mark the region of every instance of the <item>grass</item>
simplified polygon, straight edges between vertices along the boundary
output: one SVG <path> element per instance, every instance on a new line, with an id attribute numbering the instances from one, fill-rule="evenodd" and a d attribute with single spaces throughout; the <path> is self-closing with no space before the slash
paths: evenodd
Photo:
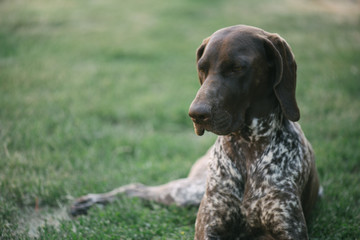
<path id="1" fill-rule="evenodd" d="M 360 41 L 358 1 L 343 1 L 342 5 L 331 1 L 309 1 L 301 2 L 288 0 L 260 1 L 204 1 L 141 1 L 129 0 L 84 1 L 4 0 L 0 4 L 0 239 L 27 239 L 35 236 L 41 239 L 191 239 L 194 232 L 195 208 L 184 209 L 173 206 L 168 207 L 135 199 L 120 198 L 111 206 L 92 209 L 88 215 L 69 220 L 65 210 L 74 198 L 90 192 L 103 192 L 127 183 L 142 182 L 151 185 L 186 176 L 194 160 L 203 154 L 216 138 L 210 134 L 200 138 L 194 135 L 191 122 L 187 116 L 187 109 L 199 86 L 194 63 L 195 51 L 203 39 L 219 28 L 240 23 L 257 26 L 282 35 L 292 46 L 298 65 L 298 100 L 302 113 L 301 124 L 316 152 L 318 168 L 325 195 L 316 208 L 309 230 L 311 239 L 359 239 L 360 229 Z"/>

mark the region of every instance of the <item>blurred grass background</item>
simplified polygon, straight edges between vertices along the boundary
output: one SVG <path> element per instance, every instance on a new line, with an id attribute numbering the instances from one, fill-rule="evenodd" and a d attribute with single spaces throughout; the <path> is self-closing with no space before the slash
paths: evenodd
<path id="1" fill-rule="evenodd" d="M 186 176 L 192 164 L 213 143 L 215 136 L 209 133 L 203 138 L 195 137 L 187 110 L 199 86 L 195 66 L 195 50 L 203 39 L 222 27 L 239 24 L 253 25 L 282 35 L 293 48 L 298 65 L 298 81 L 297 96 L 302 115 L 300 122 L 316 153 L 318 169 L 326 194 L 317 206 L 309 230 L 311 239 L 359 239 L 360 233 L 360 10 L 359 0 L 304 0 L 241 1 L 189 0 L 178 1 L 98 0 L 52 0 L 1 0 L 0 5 L 0 239 L 24 239 L 35 237 L 42 239 L 189 239 L 193 237 L 196 208 L 183 209 L 172 206 L 168 207 L 135 199 L 121 198 L 109 207 L 91 209 L 89 215 L 71 219 L 66 215 L 66 209 L 74 198 L 90 192 L 104 192 L 126 183 L 137 182 L 153 185 Z"/>

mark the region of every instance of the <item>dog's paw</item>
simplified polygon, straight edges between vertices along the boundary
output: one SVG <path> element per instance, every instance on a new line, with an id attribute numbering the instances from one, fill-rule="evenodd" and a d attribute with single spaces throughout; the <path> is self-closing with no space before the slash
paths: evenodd
<path id="1" fill-rule="evenodd" d="M 90 194 L 83 196 L 75 200 L 70 209 L 70 212 L 71 216 L 75 217 L 79 215 L 86 215 L 88 210 L 95 204 L 97 203 L 97 198 L 96 194 Z"/>

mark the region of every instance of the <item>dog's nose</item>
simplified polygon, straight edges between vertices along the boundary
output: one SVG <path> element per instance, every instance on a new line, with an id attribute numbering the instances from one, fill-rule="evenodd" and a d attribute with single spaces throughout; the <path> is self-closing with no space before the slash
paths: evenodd
<path id="1" fill-rule="evenodd" d="M 210 119 L 211 115 L 211 107 L 205 104 L 200 104 L 192 103 L 189 110 L 189 115 L 194 122 L 197 123 L 202 123 L 206 122 Z"/>

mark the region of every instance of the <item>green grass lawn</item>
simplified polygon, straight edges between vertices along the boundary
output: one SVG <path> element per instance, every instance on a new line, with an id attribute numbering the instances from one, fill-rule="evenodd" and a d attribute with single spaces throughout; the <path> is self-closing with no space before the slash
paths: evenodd
<path id="1" fill-rule="evenodd" d="M 195 66 L 195 50 L 203 39 L 219 28 L 240 23 L 257 26 L 271 32 L 277 32 L 287 40 L 292 47 L 298 63 L 298 81 L 297 96 L 302 115 L 300 122 L 316 153 L 318 168 L 325 195 L 316 208 L 309 229 L 310 239 L 360 239 L 360 34 L 359 1 L 344 1 L 336 6 L 332 0 L 297 1 L 285 0 L 266 1 L 236 0 L 217 1 L 193 0 L 174 1 L 100 0 L 53 0 L 2 0 L 0 4 L 0 239 L 27 239 L 35 236 L 41 239 L 192 239 L 197 208 L 168 207 L 135 199 L 119 198 L 115 203 L 104 208 L 92 208 L 88 215 L 70 219 L 65 212 L 73 199 L 89 192 L 104 192 L 128 183 L 137 182 L 153 185 L 186 176 L 192 164 L 213 142 L 216 136 L 208 133 L 203 137 L 195 136 L 187 110 L 199 86 Z"/>

